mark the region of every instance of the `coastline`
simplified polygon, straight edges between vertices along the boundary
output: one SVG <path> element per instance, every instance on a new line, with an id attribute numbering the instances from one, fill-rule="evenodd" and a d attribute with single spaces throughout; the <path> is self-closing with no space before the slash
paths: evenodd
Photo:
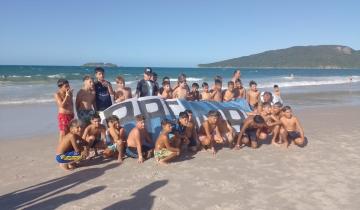
<path id="1" fill-rule="evenodd" d="M 360 167 L 357 163 L 360 159 L 359 148 L 360 106 L 345 106 L 343 107 L 320 107 L 295 110 L 304 128 L 308 143 L 303 149 L 292 145 L 287 151 L 270 145 L 263 145 L 256 150 L 245 148 L 239 151 L 221 149 L 215 158 L 205 152 L 187 156 L 167 167 L 156 166 L 152 158 L 143 164 L 137 164 L 136 160 L 126 159 L 120 167 L 114 161 L 96 160 L 72 172 L 65 172 L 58 167 L 54 159 L 58 133 L 47 135 L 40 134 L 34 138 L 5 139 L 0 150 L 2 176 L 0 194 L 0 205 L 6 209 L 30 207 L 36 209 L 71 209 L 137 209 L 141 207 L 148 209 L 265 209 L 271 206 L 275 209 L 358 209 L 360 202 L 357 198 L 360 196 Z"/>

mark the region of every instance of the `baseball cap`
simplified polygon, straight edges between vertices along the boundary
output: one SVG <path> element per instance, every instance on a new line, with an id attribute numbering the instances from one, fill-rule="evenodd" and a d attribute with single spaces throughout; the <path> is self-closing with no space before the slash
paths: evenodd
<path id="1" fill-rule="evenodd" d="M 152 70 L 150 67 L 146 67 L 144 71 L 144 73 L 150 75 L 148 74 L 152 74 L 153 71 Z"/>

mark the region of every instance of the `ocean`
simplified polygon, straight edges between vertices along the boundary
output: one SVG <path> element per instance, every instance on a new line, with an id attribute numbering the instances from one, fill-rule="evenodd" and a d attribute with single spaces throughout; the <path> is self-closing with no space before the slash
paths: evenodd
<path id="1" fill-rule="evenodd" d="M 57 125 L 57 108 L 53 96 L 57 88 L 56 82 L 60 78 L 68 79 L 75 95 L 82 85 L 82 79 L 84 75 L 94 75 L 94 68 L 74 66 L 0 66 L 0 140 L 13 139 L 25 139 L 41 135 L 50 135 L 58 132 Z M 316 106 L 331 106 L 360 105 L 360 70 L 351 69 L 241 69 L 241 76 L 244 87 L 248 87 L 248 82 L 255 79 L 261 91 L 272 91 L 274 83 L 279 85 L 285 105 L 291 105 L 296 114 L 296 110 Z M 170 77 L 173 84 L 180 73 L 186 74 L 189 85 L 196 82 L 201 86 L 201 82 L 208 82 L 211 87 L 215 76 L 219 74 L 223 79 L 223 87 L 225 88 L 233 73 L 234 68 L 180 68 L 152 67 L 153 71 L 157 73 L 160 85 L 164 76 Z M 124 77 L 128 86 L 134 91 L 138 80 L 143 77 L 144 67 L 121 67 L 117 68 L 105 68 L 105 78 L 115 86 L 115 77 L 119 75 Z"/>
<path id="2" fill-rule="evenodd" d="M 93 68 L 74 66 L 0 66 L 0 105 L 30 104 L 53 103 L 53 93 L 57 90 L 56 81 L 60 78 L 68 79 L 75 93 L 81 88 L 83 75 L 94 75 Z M 332 69 L 241 69 L 243 86 L 248 87 L 249 80 L 255 80 L 261 90 L 272 90 L 273 84 L 278 84 L 283 93 L 305 93 L 323 91 L 327 91 L 332 88 L 337 91 L 342 90 L 352 89 L 357 90 L 360 82 L 360 70 L 340 69 L 342 70 Z M 200 87 L 202 82 L 207 82 L 211 85 L 216 75 L 223 77 L 224 85 L 224 89 L 233 74 L 234 68 L 178 68 L 154 67 L 153 69 L 158 75 L 160 85 L 163 77 L 166 76 L 170 77 L 172 82 L 175 83 L 179 74 L 183 73 L 187 75 L 187 80 L 190 85 L 195 82 L 199 83 Z M 115 77 L 119 75 L 124 77 L 128 86 L 134 91 L 138 80 L 142 78 L 144 67 L 121 67 L 117 68 L 105 68 L 105 78 L 115 86 Z M 351 88 L 350 86 L 350 78 L 352 78 Z"/>

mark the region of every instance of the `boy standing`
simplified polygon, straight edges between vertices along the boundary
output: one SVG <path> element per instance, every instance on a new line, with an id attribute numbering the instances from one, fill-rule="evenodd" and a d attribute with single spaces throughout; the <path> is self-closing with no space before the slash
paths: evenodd
<path id="1" fill-rule="evenodd" d="M 73 90 L 71 89 L 68 81 L 64 79 L 59 79 L 57 83 L 59 89 L 58 90 L 54 95 L 58 108 L 58 124 L 60 133 L 59 134 L 59 141 L 61 141 L 64 136 L 68 133 L 68 126 L 70 122 L 74 117 L 73 104 L 73 93 L 72 95 Z"/>
<path id="2" fill-rule="evenodd" d="M 179 81 L 179 85 L 173 92 L 173 96 L 174 98 L 183 99 L 187 99 L 189 93 L 186 82 L 184 79 L 183 81 Z"/>
<path id="3" fill-rule="evenodd" d="M 81 127 L 79 121 L 75 119 L 72 119 L 69 124 L 69 128 L 70 132 L 66 134 L 63 138 L 61 142 L 60 141 L 56 150 L 56 160 L 60 165 L 60 167 L 66 170 L 71 170 L 75 168 L 75 163 L 83 159 L 87 156 L 88 152 L 87 143 L 80 138 Z"/>
<path id="4" fill-rule="evenodd" d="M 254 105 L 259 103 L 260 92 L 257 89 L 257 84 L 254 80 L 250 81 L 249 86 L 250 86 L 250 90 L 248 92 L 247 90 L 246 99 L 249 104 L 251 109 L 254 110 Z"/>
<path id="5" fill-rule="evenodd" d="M 201 100 L 212 100 L 212 98 L 211 94 L 209 90 L 209 86 L 208 83 L 204 82 L 203 82 L 202 86 L 203 90 L 201 94 Z"/>
<path id="6" fill-rule="evenodd" d="M 242 98 L 240 99 L 246 98 L 246 91 L 242 84 L 242 83 L 240 79 L 237 79 L 235 82 L 235 96 L 233 97 L 238 98 Z"/>
<path id="7" fill-rule="evenodd" d="M 212 95 L 213 101 L 222 102 L 222 81 L 220 79 L 216 79 L 215 82 L 214 87 L 212 91 Z"/>
<path id="8" fill-rule="evenodd" d="M 103 68 L 99 67 L 98 67 L 96 68 L 95 69 L 95 75 L 97 79 L 97 81 L 95 82 L 95 86 L 96 106 L 96 111 L 103 111 L 112 105 L 111 95 L 114 95 L 114 92 L 112 88 L 111 83 L 106 80 L 105 79 L 105 73 Z"/>
<path id="9" fill-rule="evenodd" d="M 188 109 L 184 111 L 188 114 L 188 121 L 186 129 L 186 136 L 189 140 L 189 142 L 188 146 L 190 150 L 194 152 L 197 151 L 198 141 L 198 136 L 196 127 L 195 122 L 192 111 Z"/>
<path id="10" fill-rule="evenodd" d="M 230 101 L 234 99 L 234 82 L 230 81 L 228 83 L 228 89 L 224 91 L 223 101 L 226 102 Z"/>
<path id="11" fill-rule="evenodd" d="M 200 142 L 203 146 L 211 149 L 213 155 L 215 155 L 216 154 L 215 143 L 224 143 L 221 141 L 216 141 L 216 133 L 219 133 L 219 130 L 217 124 L 219 116 L 217 111 L 212 110 L 208 112 L 207 117 L 208 119 L 203 122 L 199 129 L 199 140 Z"/>
<path id="12" fill-rule="evenodd" d="M 199 84 L 197 83 L 193 83 L 192 85 L 192 89 L 189 94 L 189 99 L 187 100 L 194 101 L 199 101 L 200 99 L 200 94 L 198 90 L 199 88 Z"/>
<path id="13" fill-rule="evenodd" d="M 112 154 L 116 154 L 114 153 L 118 152 L 118 162 L 121 164 L 123 161 L 123 156 L 124 146 L 126 141 L 125 136 L 125 130 L 124 128 L 120 126 L 120 122 L 118 117 L 114 115 L 112 115 L 107 119 L 108 127 L 109 125 L 108 132 L 110 139 L 110 145 L 107 146 L 107 149 L 103 152 L 108 151 Z"/>
<path id="14" fill-rule="evenodd" d="M 95 110 L 96 106 L 95 98 L 94 83 L 92 78 L 88 75 L 85 75 L 83 79 L 83 85 L 82 89 L 79 90 L 76 97 L 76 108 L 78 119 L 80 119 L 84 125 L 85 127 L 90 124 L 90 119 L 93 114 L 95 114 Z"/>
<path id="15" fill-rule="evenodd" d="M 105 142 L 106 128 L 101 124 L 100 123 L 100 116 L 97 114 L 95 114 L 91 116 L 91 124 L 86 127 L 83 134 L 82 138 L 87 141 L 90 147 L 90 148 L 94 148 L 95 153 L 96 157 L 98 154 L 97 149 L 103 149 L 105 146 Z"/>
<path id="16" fill-rule="evenodd" d="M 165 165 L 174 158 L 178 156 L 179 156 L 180 152 L 179 148 L 175 148 L 170 145 L 169 134 L 172 130 L 172 126 L 170 121 L 166 119 L 163 119 L 161 123 L 162 129 L 161 133 L 156 141 L 154 153 L 154 156 L 157 162 Z"/>
<path id="17" fill-rule="evenodd" d="M 142 115 L 138 115 L 136 116 L 135 117 L 136 123 L 136 127 L 133 128 L 130 132 L 128 136 L 127 143 L 126 154 L 130 157 L 134 158 L 138 158 L 138 163 L 143 163 L 144 161 L 144 156 L 146 156 L 146 158 L 150 158 L 153 151 L 153 148 L 151 148 L 143 144 L 144 139 L 147 143 L 151 143 L 151 139 L 145 127 L 145 117 Z"/>
<path id="18" fill-rule="evenodd" d="M 117 88 L 114 95 L 114 99 L 116 103 L 118 103 L 130 98 L 132 98 L 131 88 L 125 86 L 125 81 L 123 77 L 119 76 L 117 76 L 116 79 Z"/>
<path id="19" fill-rule="evenodd" d="M 305 141 L 304 132 L 302 127 L 298 119 L 293 115 L 292 110 L 290 106 L 285 106 L 283 109 L 283 115 L 280 120 L 282 124 L 283 128 L 280 130 L 280 134 L 282 139 L 284 142 L 284 147 L 288 148 L 289 144 L 289 140 L 293 140 L 296 145 L 301 146 L 303 145 Z"/>

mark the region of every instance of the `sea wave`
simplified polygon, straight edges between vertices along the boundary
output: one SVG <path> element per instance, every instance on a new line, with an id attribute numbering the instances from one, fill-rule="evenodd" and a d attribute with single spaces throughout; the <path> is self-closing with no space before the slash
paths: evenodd
<path id="1" fill-rule="evenodd" d="M 279 87 L 293 87 L 312 86 L 328 85 L 345 84 L 350 84 L 350 78 L 348 77 L 330 77 L 326 78 L 310 80 L 294 81 L 282 82 L 278 82 L 259 84 L 258 87 L 261 88 L 268 88 L 273 87 L 274 83 L 275 84 L 279 85 Z M 360 76 L 354 76 L 353 75 L 352 80 L 353 83 L 360 82 Z"/>
<path id="2" fill-rule="evenodd" d="M 54 102 L 54 99 L 25 99 L 23 100 L 18 100 L 4 101 L 0 101 L 0 105 L 13 105 L 30 104 L 38 104 L 49 103 Z"/>
<path id="3" fill-rule="evenodd" d="M 61 78 L 65 78 L 65 75 L 61 73 L 59 74 L 49 75 L 46 77 L 51 78 L 53 79 L 56 78 L 60 79 Z"/>
<path id="4" fill-rule="evenodd" d="M 186 81 L 191 82 L 201 81 L 204 79 L 202 78 L 192 77 L 188 77 L 187 76 Z M 176 78 L 170 78 L 170 81 L 172 82 L 176 82 L 179 80 Z"/>

